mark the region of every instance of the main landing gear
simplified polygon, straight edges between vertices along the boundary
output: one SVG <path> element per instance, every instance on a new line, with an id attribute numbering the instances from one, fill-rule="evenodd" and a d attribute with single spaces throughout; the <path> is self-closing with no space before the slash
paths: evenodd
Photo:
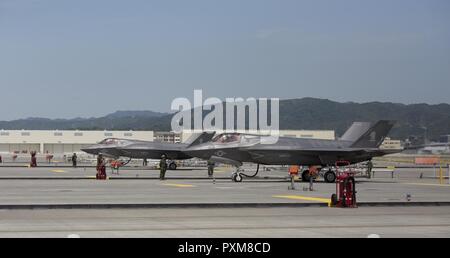
<path id="1" fill-rule="evenodd" d="M 329 170 L 323 174 L 323 173 L 321 170 L 319 174 L 322 174 L 325 182 L 328 183 L 335 183 L 337 177 L 335 171 L 333 171 L 330 167 Z M 308 170 L 304 170 L 306 171 L 303 171 L 301 176 L 303 182 L 309 182 L 310 180 L 310 171 Z"/>
<path id="2" fill-rule="evenodd" d="M 168 167 L 170 171 L 171 170 L 177 170 L 177 164 L 175 162 L 171 162 Z"/>
<path id="3" fill-rule="evenodd" d="M 324 178 L 325 182 L 329 183 L 333 183 L 336 182 L 336 177 L 337 179 L 336 173 L 330 169 L 329 168 L 329 172 L 328 170 L 324 175 Z"/>

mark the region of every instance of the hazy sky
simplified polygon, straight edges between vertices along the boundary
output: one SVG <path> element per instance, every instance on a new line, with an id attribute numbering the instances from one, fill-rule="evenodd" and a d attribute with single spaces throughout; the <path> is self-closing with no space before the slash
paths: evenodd
<path id="1" fill-rule="evenodd" d="M 119 110 L 144 110 L 169 111 L 172 99 L 180 96 L 193 97 L 193 89 L 203 89 L 208 96 L 227 97 L 276 97 L 285 98 L 318 97 L 341 101 L 374 101 L 450 103 L 450 0 L 329 0 L 179 0 L 143 1 L 45 0 L 0 0 L 0 121 L 33 116 L 64 118 L 98 116 Z"/>

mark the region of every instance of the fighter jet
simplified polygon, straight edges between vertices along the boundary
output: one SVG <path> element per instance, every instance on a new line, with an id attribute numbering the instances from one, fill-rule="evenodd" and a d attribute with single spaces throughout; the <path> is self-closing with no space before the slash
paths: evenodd
<path id="1" fill-rule="evenodd" d="M 239 167 L 245 162 L 267 165 L 294 165 L 309 166 L 332 167 L 339 161 L 347 161 L 353 164 L 370 160 L 374 157 L 383 156 L 397 151 L 385 150 L 378 149 L 394 125 L 393 121 L 382 120 L 372 125 L 369 123 L 354 123 L 346 133 L 339 140 L 329 140 L 307 139 L 284 137 L 280 137 L 276 143 L 272 144 L 266 144 L 264 140 L 266 136 L 237 133 L 225 133 L 217 135 L 209 142 L 198 144 L 194 144 L 186 148 L 183 152 L 190 156 L 222 163 L 234 165 L 238 170 L 233 175 L 233 181 L 242 182 L 242 175 L 239 171 Z M 330 169 L 324 176 L 326 182 L 334 182 L 336 178 L 336 174 Z M 309 180 L 309 171 L 305 170 L 302 175 L 303 180 Z"/>
<path id="2" fill-rule="evenodd" d="M 208 141 L 214 136 L 211 134 L 195 134 L 185 143 L 173 143 L 155 142 L 123 139 L 111 138 L 106 139 L 94 145 L 81 149 L 85 152 L 93 155 L 97 155 L 101 154 L 105 156 L 117 159 L 121 157 L 125 157 L 131 159 L 160 159 L 164 154 L 169 161 L 170 161 L 168 165 L 169 169 L 176 170 L 177 166 L 174 160 L 184 160 L 193 158 L 182 151 L 192 144 L 197 144 Z"/>
<path id="3" fill-rule="evenodd" d="M 81 149 L 81 151 L 85 152 L 89 154 L 96 155 L 102 154 L 104 156 L 114 158 L 119 158 L 123 155 L 122 154 L 117 148 L 120 146 L 125 146 L 137 143 L 142 141 L 129 140 L 125 139 L 112 138 L 108 138 L 96 144 L 92 145 L 91 145 Z"/>

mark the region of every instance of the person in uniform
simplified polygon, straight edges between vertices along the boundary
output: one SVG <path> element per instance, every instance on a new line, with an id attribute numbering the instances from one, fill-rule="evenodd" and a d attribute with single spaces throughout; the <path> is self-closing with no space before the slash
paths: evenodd
<path id="1" fill-rule="evenodd" d="M 97 173 L 97 179 L 101 179 L 102 177 L 106 175 L 106 170 L 105 161 L 102 154 L 99 154 L 97 158 L 97 167 L 96 165 Z"/>
<path id="2" fill-rule="evenodd" d="M 143 165 L 144 167 L 148 166 L 148 162 L 146 158 L 144 158 L 143 161 Z"/>
<path id="3" fill-rule="evenodd" d="M 37 167 L 37 161 L 36 154 L 38 154 L 34 151 L 32 151 L 31 154 L 31 162 L 30 166 L 33 167 Z"/>
<path id="4" fill-rule="evenodd" d="M 167 160 L 165 155 L 162 155 L 160 162 L 160 180 L 165 180 L 165 176 L 167 169 Z"/>
<path id="5" fill-rule="evenodd" d="M 77 166 L 77 156 L 75 152 L 72 157 L 72 163 L 74 168 L 78 167 Z"/>
<path id="6" fill-rule="evenodd" d="M 367 177 L 370 179 L 372 177 L 373 163 L 370 159 L 369 162 L 367 164 Z"/>
<path id="7" fill-rule="evenodd" d="M 310 179 L 309 185 L 309 189 L 310 191 L 314 191 L 314 189 L 313 187 L 314 181 L 318 175 L 319 172 L 317 167 L 315 166 L 310 166 L 309 169 L 309 181 Z"/>
<path id="8" fill-rule="evenodd" d="M 209 160 L 208 161 L 207 165 L 208 169 L 208 175 L 209 177 L 213 177 L 214 173 L 215 163 L 213 161 Z"/>

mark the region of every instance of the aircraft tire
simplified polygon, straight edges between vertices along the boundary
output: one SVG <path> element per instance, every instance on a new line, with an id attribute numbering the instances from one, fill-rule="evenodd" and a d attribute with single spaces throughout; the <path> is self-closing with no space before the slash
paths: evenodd
<path id="1" fill-rule="evenodd" d="M 235 182 L 242 182 L 243 180 L 243 179 L 242 175 L 236 173 L 232 175 L 232 181 Z"/>
<path id="2" fill-rule="evenodd" d="M 335 183 L 336 181 L 336 175 L 333 171 L 329 171 L 324 174 L 324 179 L 326 183 Z"/>
<path id="3" fill-rule="evenodd" d="M 302 174 L 302 181 L 305 182 L 309 182 L 310 180 L 309 170 L 305 170 Z"/>
<path id="4" fill-rule="evenodd" d="M 173 162 L 169 164 L 169 169 L 172 170 L 176 170 L 177 168 L 177 164 L 174 162 Z"/>

